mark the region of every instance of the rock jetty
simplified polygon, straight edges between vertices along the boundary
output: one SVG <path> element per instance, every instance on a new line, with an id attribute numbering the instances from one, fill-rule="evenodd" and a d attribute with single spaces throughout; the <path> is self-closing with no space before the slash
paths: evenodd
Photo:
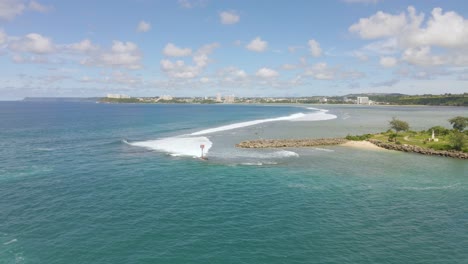
<path id="1" fill-rule="evenodd" d="M 393 150 L 406 152 L 417 153 L 427 155 L 431 155 L 447 157 L 463 159 L 468 159 L 468 153 L 461 152 L 457 151 L 440 151 L 427 148 L 423 148 L 416 146 L 403 144 L 405 145 L 401 145 L 390 143 L 388 143 L 373 139 L 369 139 L 368 141 L 379 147 L 381 147 L 389 150 Z"/>
<path id="2" fill-rule="evenodd" d="M 341 138 L 323 138 L 319 139 L 266 139 L 256 140 L 244 141 L 236 145 L 236 147 L 243 148 L 272 148 L 293 147 L 291 148 L 300 147 L 310 147 L 328 145 L 337 145 L 342 144 L 347 142 L 348 140 Z"/>

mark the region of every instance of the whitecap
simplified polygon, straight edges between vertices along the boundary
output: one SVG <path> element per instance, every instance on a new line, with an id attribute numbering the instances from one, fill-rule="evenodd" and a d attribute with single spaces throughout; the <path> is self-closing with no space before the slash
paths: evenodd
<path id="1" fill-rule="evenodd" d="M 417 187 L 402 187 L 399 189 L 406 190 L 425 191 L 430 190 L 443 190 L 456 188 L 456 187 L 460 185 L 457 182 L 457 184 L 442 186 L 435 186 Z"/>
<path id="2" fill-rule="evenodd" d="M 331 149 L 321 148 L 313 148 L 314 150 L 328 152 L 335 152 L 335 151 Z"/>
<path id="3" fill-rule="evenodd" d="M 17 239 L 13 239 L 7 242 L 3 243 L 3 245 L 7 245 L 17 242 Z"/>
<path id="4" fill-rule="evenodd" d="M 143 147 L 152 150 L 162 151 L 168 153 L 169 153 L 173 156 L 184 156 L 201 157 L 201 145 L 205 145 L 204 146 L 203 152 L 205 156 L 209 151 L 212 146 L 212 142 L 206 137 L 185 137 L 183 136 L 179 137 L 172 137 L 153 140 L 126 143 L 133 146 Z"/>
<path id="5" fill-rule="evenodd" d="M 330 114 L 328 112 L 329 110 L 310 107 L 306 109 L 312 110 L 316 110 L 316 112 L 310 113 L 306 113 L 304 116 L 296 118 L 290 121 L 320 121 L 336 119 L 337 117 L 336 115 Z"/>
<path id="6" fill-rule="evenodd" d="M 232 124 L 203 130 L 189 134 L 192 135 L 201 135 L 230 130 L 255 125 L 268 122 L 282 121 L 293 120 L 306 116 L 306 114 L 302 113 L 297 113 L 289 116 L 274 118 L 255 120 L 237 123 Z"/>

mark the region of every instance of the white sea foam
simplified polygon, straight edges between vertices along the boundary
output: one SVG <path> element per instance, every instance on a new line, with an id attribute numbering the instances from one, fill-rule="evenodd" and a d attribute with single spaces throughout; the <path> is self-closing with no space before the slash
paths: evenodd
<path id="1" fill-rule="evenodd" d="M 128 143 L 129 145 L 147 148 L 148 149 L 166 152 L 171 154 L 173 156 L 184 156 L 201 157 L 201 152 L 200 145 L 204 145 L 204 154 L 206 155 L 209 151 L 212 146 L 212 142 L 208 138 L 204 137 L 187 137 L 182 136 L 178 137 L 172 137 L 146 141 L 132 142 Z"/>
<path id="2" fill-rule="evenodd" d="M 270 122 L 281 121 L 292 120 L 300 118 L 306 116 L 306 114 L 301 113 L 297 113 L 289 116 L 280 117 L 276 118 L 263 119 L 236 123 L 228 125 L 218 127 L 207 129 L 192 133 L 192 134 L 189 135 L 201 135 L 230 130 L 244 127 L 251 126 L 263 123 Z"/>
<path id="3" fill-rule="evenodd" d="M 3 245 L 7 245 L 17 242 L 17 239 L 13 239 L 7 242 L 3 243 Z"/>
<path id="4" fill-rule="evenodd" d="M 331 149 L 321 148 L 313 148 L 314 150 L 328 152 L 335 152 L 335 151 Z"/>
<path id="5" fill-rule="evenodd" d="M 328 112 L 329 110 L 309 107 L 308 110 L 316 110 L 316 112 L 310 113 L 306 113 L 304 116 L 296 118 L 290 121 L 318 121 L 336 119 L 337 117 L 336 115 L 330 114 Z"/>
<path id="6" fill-rule="evenodd" d="M 458 187 L 459 185 L 459 183 L 456 184 L 443 186 L 436 186 L 418 187 L 403 187 L 399 189 L 406 190 L 423 191 L 434 190 L 438 190 L 453 189 Z"/>

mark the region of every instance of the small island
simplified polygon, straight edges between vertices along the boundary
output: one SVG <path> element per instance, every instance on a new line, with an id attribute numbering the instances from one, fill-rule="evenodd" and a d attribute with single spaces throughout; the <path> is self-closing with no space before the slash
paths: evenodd
<path id="1" fill-rule="evenodd" d="M 349 135 L 344 138 L 299 139 L 267 139 L 244 141 L 236 145 L 236 147 L 243 148 L 283 148 L 288 147 L 292 148 L 303 147 L 309 147 L 329 145 L 356 146 L 367 146 L 370 144 L 384 149 L 415 153 L 448 157 L 463 159 L 468 159 L 468 130 L 464 130 L 468 125 L 468 117 L 457 116 L 448 120 L 452 125 L 454 129 L 450 129 L 440 126 L 435 126 L 426 130 L 418 131 L 411 131 L 407 122 L 394 118 L 389 122 L 390 129 L 385 132 L 374 134 L 367 134 L 354 136 Z M 363 142 L 367 143 L 353 144 L 349 142 Z"/>

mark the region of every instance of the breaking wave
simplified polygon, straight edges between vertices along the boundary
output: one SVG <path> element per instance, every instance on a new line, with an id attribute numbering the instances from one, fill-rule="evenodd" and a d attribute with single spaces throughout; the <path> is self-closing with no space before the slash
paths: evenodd
<path id="1" fill-rule="evenodd" d="M 203 152 L 205 156 L 209 151 L 213 144 L 208 138 L 200 135 L 212 134 L 212 133 L 236 129 L 255 125 L 268 122 L 285 121 L 316 121 L 334 119 L 338 117 L 336 115 L 328 114 L 328 110 L 313 108 L 305 108 L 309 110 L 316 110 L 315 112 L 309 113 L 297 113 L 287 116 L 249 121 L 231 124 L 218 127 L 201 130 L 190 134 L 153 140 L 132 142 L 130 143 L 125 140 L 121 140 L 125 143 L 130 145 L 168 153 L 173 156 L 184 156 L 201 157 L 202 152 L 199 146 L 204 145 Z M 299 155 L 294 152 L 286 151 L 274 152 L 279 157 L 295 157 Z"/>

